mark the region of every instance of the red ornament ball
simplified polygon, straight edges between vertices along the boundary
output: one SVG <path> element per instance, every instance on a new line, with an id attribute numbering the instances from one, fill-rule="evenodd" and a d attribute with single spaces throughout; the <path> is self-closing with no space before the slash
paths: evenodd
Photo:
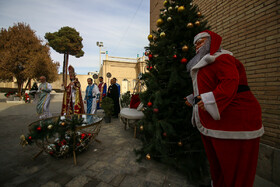
<path id="1" fill-rule="evenodd" d="M 41 131 L 42 130 L 40 126 L 38 128 L 37 126 L 37 131 Z"/>
<path id="2" fill-rule="evenodd" d="M 147 104 L 150 108 L 152 106 L 152 102 L 148 102 Z"/>
<path id="3" fill-rule="evenodd" d="M 158 113 L 159 111 L 159 109 L 157 108 L 155 108 L 153 109 L 154 113 Z"/>
<path id="4" fill-rule="evenodd" d="M 166 131 L 165 133 L 164 131 L 163 136 L 165 136 L 166 138 L 167 134 Z"/>
<path id="5" fill-rule="evenodd" d="M 30 140 L 33 138 L 30 136 L 27 138 Z"/>
<path id="6" fill-rule="evenodd" d="M 148 56 L 150 61 L 153 57 L 153 56 L 154 55 L 150 54 Z"/>
<path id="7" fill-rule="evenodd" d="M 173 59 L 177 59 L 177 55 L 175 55 L 177 54 L 173 55 Z"/>
<path id="8" fill-rule="evenodd" d="M 182 58 L 181 61 L 182 64 L 186 64 L 187 63 L 187 59 L 186 58 Z"/>

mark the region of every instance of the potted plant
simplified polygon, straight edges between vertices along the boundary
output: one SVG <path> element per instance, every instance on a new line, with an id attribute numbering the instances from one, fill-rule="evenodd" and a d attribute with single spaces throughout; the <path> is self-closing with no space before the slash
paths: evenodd
<path id="1" fill-rule="evenodd" d="M 113 113 L 114 109 L 114 104 L 113 100 L 109 97 L 105 97 L 102 101 L 101 103 L 102 109 L 103 109 L 105 114 L 104 119 L 105 119 L 105 123 L 110 123 L 111 121 L 111 117 Z"/>

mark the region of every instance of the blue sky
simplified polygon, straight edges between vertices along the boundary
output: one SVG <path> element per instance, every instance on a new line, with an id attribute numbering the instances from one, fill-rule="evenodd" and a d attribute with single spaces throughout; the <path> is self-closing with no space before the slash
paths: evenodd
<path id="1" fill-rule="evenodd" d="M 144 51 L 144 47 L 148 45 L 147 37 L 149 33 L 149 0 L 44 0 L 0 0 L 0 28 L 7 28 L 14 25 L 14 23 L 23 22 L 30 25 L 31 29 L 36 30 L 36 35 L 45 41 L 44 36 L 46 32 L 56 32 L 62 27 L 67 26 L 75 28 L 79 32 L 83 39 L 85 55 L 80 58 L 71 57 L 69 62 L 75 69 L 78 74 L 86 74 L 90 71 L 99 71 L 99 49 L 96 45 L 96 41 L 102 41 L 104 45 L 103 51 L 108 51 L 108 56 L 127 57 L 137 58 L 137 54 L 142 55 Z M 51 56 L 53 60 L 62 63 L 63 59 L 63 55 L 51 50 Z M 101 59 L 105 59 L 104 54 Z M 61 64 L 60 71 L 62 66 Z"/>

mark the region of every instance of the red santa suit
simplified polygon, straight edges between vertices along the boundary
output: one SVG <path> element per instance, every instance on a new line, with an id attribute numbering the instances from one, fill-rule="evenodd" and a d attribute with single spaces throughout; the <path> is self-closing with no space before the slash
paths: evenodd
<path id="1" fill-rule="evenodd" d="M 200 38 L 206 36 L 211 36 L 210 54 L 205 55 L 190 71 L 193 82 L 193 95 L 188 97 L 189 102 L 192 97 L 200 95 L 205 107 L 206 111 L 199 108 L 197 104 L 193 104 L 193 116 L 192 121 L 201 133 L 207 156 L 210 164 L 211 176 L 214 187 L 231 186 L 245 187 L 253 186 L 255 175 L 258 156 L 259 144 L 259 137 L 263 135 L 264 131 L 261 119 L 261 109 L 257 100 L 249 89 L 247 82 L 246 73 L 244 67 L 240 61 L 233 57 L 231 52 L 224 50 L 219 50 L 222 38 L 218 35 L 210 31 L 206 30 L 195 37 L 195 41 Z"/>

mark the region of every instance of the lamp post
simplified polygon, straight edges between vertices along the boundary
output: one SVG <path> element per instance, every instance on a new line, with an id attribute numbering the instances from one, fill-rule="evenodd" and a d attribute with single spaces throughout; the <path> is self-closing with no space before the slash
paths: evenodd
<path id="1" fill-rule="evenodd" d="M 103 51 L 101 51 L 101 49 L 103 46 L 103 42 L 101 42 L 97 41 L 96 44 L 99 48 L 99 70 L 101 67 L 101 54 L 105 54 L 105 52 Z"/>

